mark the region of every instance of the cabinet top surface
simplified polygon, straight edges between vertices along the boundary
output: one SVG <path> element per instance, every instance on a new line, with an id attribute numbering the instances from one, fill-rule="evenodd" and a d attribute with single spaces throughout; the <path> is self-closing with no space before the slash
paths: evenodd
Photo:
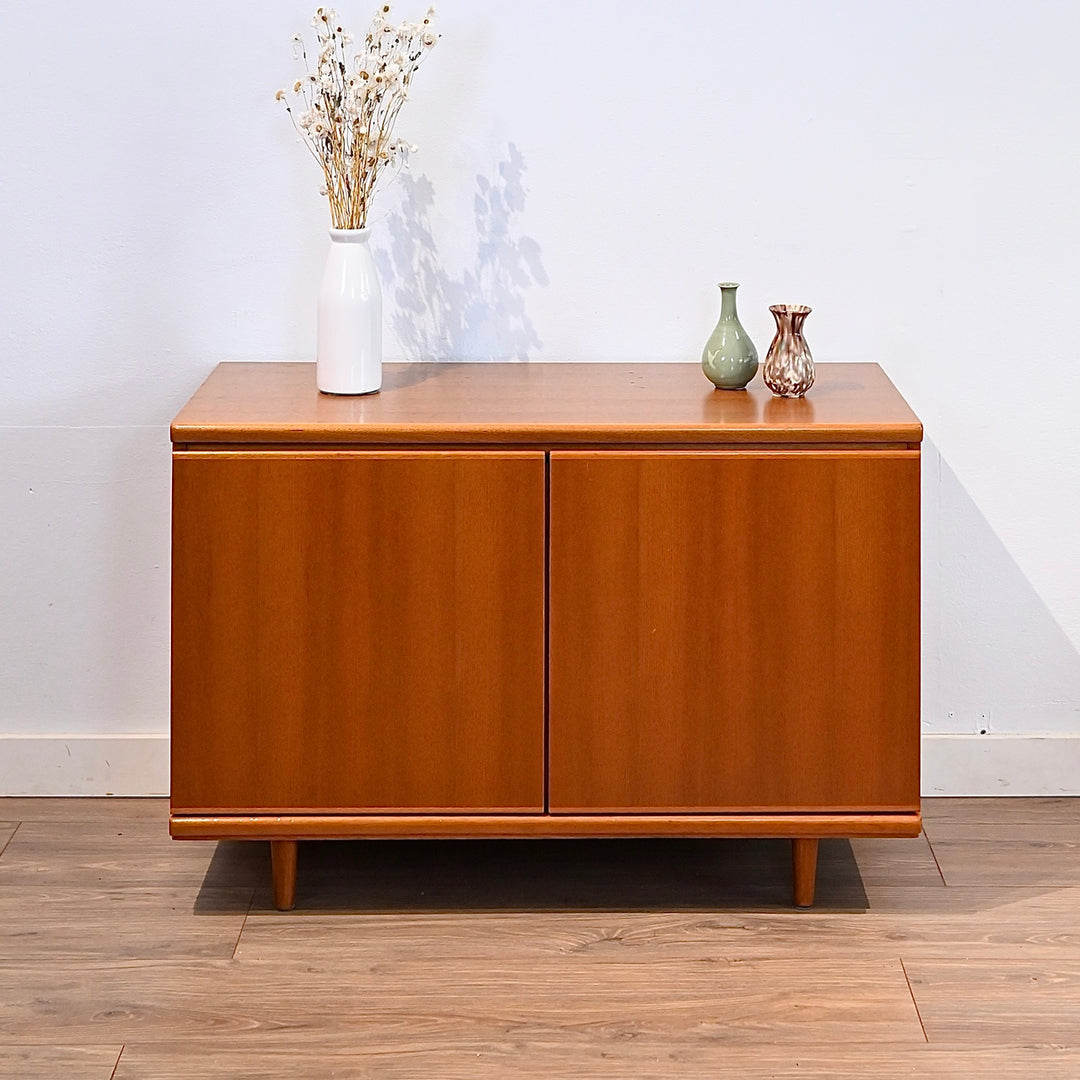
<path id="1" fill-rule="evenodd" d="M 435 363 L 384 364 L 381 392 L 352 398 L 319 394 L 312 363 L 219 363 L 174 421 L 171 435 L 177 444 L 479 444 L 550 446 L 609 444 L 844 443 L 915 443 L 922 439 L 921 423 L 877 364 L 819 364 L 814 387 L 804 399 L 774 398 L 758 376 L 746 391 L 715 391 L 696 363 Z"/>

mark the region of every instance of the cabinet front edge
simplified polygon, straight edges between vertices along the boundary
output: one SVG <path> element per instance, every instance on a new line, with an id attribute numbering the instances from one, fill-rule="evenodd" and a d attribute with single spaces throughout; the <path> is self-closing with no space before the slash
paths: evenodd
<path id="1" fill-rule="evenodd" d="M 428 446 L 434 445 L 489 446 L 518 446 L 540 448 L 591 446 L 718 446 L 820 444 L 881 446 L 919 444 L 923 437 L 922 424 L 846 425 L 789 428 L 762 426 L 735 428 L 670 425 L 652 427 L 588 425 L 444 425 L 427 428 L 404 425 L 382 425 L 363 428 L 338 425 L 299 427 L 279 427 L 269 424 L 247 427 L 226 424 L 207 426 L 174 423 L 170 428 L 171 441 L 178 446 L 221 446 L 256 445 L 277 446 L 338 445 L 358 448 L 383 445 Z"/>
<path id="2" fill-rule="evenodd" d="M 921 443 L 906 441 L 702 441 L 698 442 L 636 441 L 632 439 L 602 442 L 582 441 L 519 441 L 508 439 L 488 442 L 433 441 L 429 442 L 391 441 L 380 442 L 314 441 L 297 442 L 251 441 L 173 441 L 173 453 L 194 454 L 290 454 L 313 453 L 323 454 L 369 452 L 423 453 L 440 452 L 476 453 L 583 452 L 726 452 L 730 453 L 811 451 L 818 452 L 849 452 L 870 453 L 903 451 L 919 453 Z"/>
<path id="3" fill-rule="evenodd" d="M 489 814 L 457 815 L 341 815 L 316 813 L 271 815 L 171 815 L 170 834 L 177 839 L 284 839 L 329 838 L 352 839 L 387 837 L 435 838 L 440 837 L 479 838 L 551 837 L 572 838 L 601 837 L 830 837 L 876 836 L 913 837 L 921 833 L 921 813 L 850 813 L 820 814 L 795 812 L 779 814 L 727 814 L 511 815 Z"/>

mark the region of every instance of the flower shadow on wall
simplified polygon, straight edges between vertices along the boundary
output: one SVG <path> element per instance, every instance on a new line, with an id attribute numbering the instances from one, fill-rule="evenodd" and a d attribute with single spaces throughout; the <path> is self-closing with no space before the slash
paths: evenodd
<path id="1" fill-rule="evenodd" d="M 478 174 L 474 206 L 477 240 L 476 264 L 457 280 L 446 272 L 436 247 L 431 220 L 436 191 L 427 176 L 400 175 L 401 203 L 384 222 L 391 244 L 375 251 L 375 258 L 392 304 L 387 323 L 407 360 L 527 360 L 542 344 L 526 311 L 525 294 L 529 288 L 550 283 L 541 261 L 540 245 L 533 239 L 516 234 L 516 220 L 525 207 L 524 158 L 514 145 L 509 143 L 507 158 L 498 164 L 494 180 Z"/>

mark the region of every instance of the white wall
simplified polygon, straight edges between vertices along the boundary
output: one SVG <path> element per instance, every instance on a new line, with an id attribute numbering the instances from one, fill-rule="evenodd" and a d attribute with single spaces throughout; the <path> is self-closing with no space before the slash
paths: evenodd
<path id="1" fill-rule="evenodd" d="M 928 790 L 1080 789 L 1080 777 L 1061 774 L 1080 727 L 1080 471 L 1075 422 L 1080 381 L 1072 312 L 1080 292 L 1078 4 L 812 2 L 443 0 L 440 43 L 420 74 L 400 131 L 422 145 L 410 180 L 387 194 L 377 221 L 395 354 L 568 360 L 696 358 L 718 312 L 717 280 L 739 279 L 742 319 L 763 353 L 771 335 L 769 302 L 810 302 L 808 337 L 819 361 L 879 361 L 926 422 L 924 722 L 928 732 L 1002 736 L 985 777 L 964 771 L 978 744 L 935 771 Z M 143 776 L 104 768 L 92 753 L 66 766 L 72 748 L 168 731 L 168 420 L 218 360 L 310 358 L 314 341 L 313 297 L 325 250 L 325 214 L 314 169 L 272 96 L 294 73 L 289 37 L 310 15 L 295 0 L 226 5 L 206 0 L 136 6 L 11 0 L 0 7 L 0 50 L 6 85 L 0 170 L 0 701 L 0 787 L 48 790 L 159 790 L 164 757 Z M 1010 775 L 1016 741 L 1003 735 L 1053 734 L 1035 779 Z M 339 10 L 358 29 L 371 14 L 367 4 Z"/>

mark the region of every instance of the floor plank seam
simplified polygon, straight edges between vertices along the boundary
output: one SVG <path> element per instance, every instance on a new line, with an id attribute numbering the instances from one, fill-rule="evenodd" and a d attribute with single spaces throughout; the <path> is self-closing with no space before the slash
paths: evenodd
<path id="1" fill-rule="evenodd" d="M 230 959 L 235 961 L 236 957 L 236 953 L 250 913 L 254 898 L 254 888 L 249 892 L 249 899 L 231 955 Z"/>
<path id="2" fill-rule="evenodd" d="M 930 851 L 943 885 L 947 887 L 948 883 L 945 877 L 932 842 L 928 834 L 924 831 L 924 835 L 926 839 L 927 845 Z"/>
<path id="3" fill-rule="evenodd" d="M 126 1048 L 126 1043 L 121 1045 L 116 1061 L 110 1074 L 109 1080 L 115 1080 L 116 1073 L 120 1063 L 123 1053 Z"/>
<path id="4" fill-rule="evenodd" d="M 901 966 L 910 995 L 921 1027 L 925 1042 L 929 1043 L 928 1036 L 922 1019 L 920 1010 L 912 988 L 910 980 L 902 957 L 899 958 Z"/>
<path id="5" fill-rule="evenodd" d="M 4 843 L 2 847 L 0 847 L 0 857 L 2 857 L 7 848 L 10 844 L 11 841 L 17 833 L 23 822 L 19 821 L 15 823 L 15 827 Z"/>

